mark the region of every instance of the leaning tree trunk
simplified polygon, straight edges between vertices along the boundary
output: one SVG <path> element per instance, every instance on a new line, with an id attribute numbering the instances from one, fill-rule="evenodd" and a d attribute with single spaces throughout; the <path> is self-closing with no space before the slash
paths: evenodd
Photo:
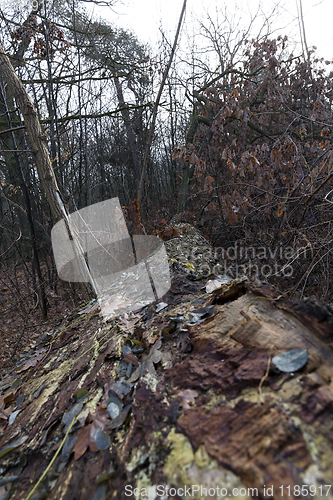
<path id="1" fill-rule="evenodd" d="M 12 145 L 14 161 L 13 165 L 15 168 L 20 184 L 26 208 L 26 219 L 27 217 L 29 231 L 28 232 L 32 254 L 31 258 L 32 266 L 32 273 L 34 288 L 39 298 L 41 310 L 43 315 L 43 319 L 47 319 L 47 309 L 48 305 L 44 283 L 42 276 L 37 249 L 37 243 L 32 214 L 29 190 L 25 180 L 21 166 L 20 159 L 17 150 L 18 149 L 15 138 L 14 131 L 12 130 L 8 134 Z M 13 128 L 9 110 L 7 106 L 6 98 L 3 86 L 3 81 L 1 77 L 1 88 L 0 92 L 2 100 L 2 105 L 6 118 L 7 126 L 10 130 Z M 35 271 L 37 275 L 39 283 L 39 287 L 36 286 L 35 275 Z M 21 223 L 22 231 L 24 231 L 25 221 Z M 11 153 L 4 153 L 7 157 L 10 157 Z"/>
<path id="2" fill-rule="evenodd" d="M 0 45 L 0 69 L 4 79 L 8 86 L 8 90 L 12 94 L 16 101 L 24 118 L 25 126 L 29 136 L 32 148 L 36 161 L 37 169 L 43 185 L 44 190 L 52 211 L 52 213 L 56 221 L 64 218 L 64 212 L 61 200 L 61 195 L 57 183 L 48 152 L 46 136 L 43 132 L 34 106 L 28 94 L 16 74 L 12 65 L 1 44 Z"/>
<path id="3" fill-rule="evenodd" d="M 73 239 L 73 235 L 69 226 L 68 213 L 61 195 L 50 159 L 47 146 L 47 138 L 41 127 L 35 108 L 29 96 L 17 75 L 12 65 L 1 44 L 0 45 L 0 70 L 7 85 L 9 91 L 15 99 L 24 119 L 26 129 L 29 136 L 38 172 L 40 178 L 55 221 L 64 219 L 71 239 Z M 90 272 L 84 257 L 84 253 L 77 242 L 74 246 L 77 259 L 81 268 L 90 276 Z M 85 296 L 89 300 L 93 296 L 88 286 L 83 286 Z M 94 281 L 91 277 L 91 282 L 93 286 Z"/>
<path id="4" fill-rule="evenodd" d="M 144 157 L 141 173 L 137 197 L 140 205 L 143 196 L 144 184 L 147 172 L 148 165 L 155 127 L 159 104 L 164 87 L 173 59 L 177 46 L 179 36 L 182 22 L 185 14 L 187 0 L 184 0 L 182 8 L 174 41 L 168 62 L 163 74 L 162 79 L 156 100 L 154 104 L 151 123 L 148 136 Z"/>

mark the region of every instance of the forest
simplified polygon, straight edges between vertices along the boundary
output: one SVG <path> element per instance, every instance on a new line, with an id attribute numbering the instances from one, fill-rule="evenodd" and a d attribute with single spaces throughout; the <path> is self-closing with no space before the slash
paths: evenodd
<path id="1" fill-rule="evenodd" d="M 331 61 L 317 60 L 313 48 L 297 51 L 284 35 L 274 38 L 267 29 L 254 39 L 246 32 L 234 33 L 226 15 L 218 22 L 211 18 L 201 28 L 209 50 L 203 51 L 190 41 L 187 55 L 177 52 L 177 44 L 163 36 L 158 51 L 141 43 L 134 34 L 100 19 L 92 19 L 80 1 L 56 1 L 0 11 L 1 43 L 15 72 L 33 103 L 41 126 L 40 140 L 46 146 L 62 202 L 69 213 L 118 196 L 133 234 L 155 234 L 166 240 L 175 235 L 174 225 L 180 222 L 193 224 L 211 244 L 217 268 L 202 267 L 201 275 L 226 274 L 236 278 L 246 275 L 273 284 L 287 297 L 297 299 L 316 297 L 328 303 L 333 302 L 331 218 L 333 202 L 332 83 Z M 62 282 L 57 273 L 51 243 L 51 231 L 58 219 L 50 203 L 38 166 L 22 112 L 6 81 L 1 63 L 0 86 L 0 306 L 1 358 L 4 368 L 14 361 L 19 352 L 27 351 L 46 328 L 56 324 L 87 299 L 78 283 Z"/>

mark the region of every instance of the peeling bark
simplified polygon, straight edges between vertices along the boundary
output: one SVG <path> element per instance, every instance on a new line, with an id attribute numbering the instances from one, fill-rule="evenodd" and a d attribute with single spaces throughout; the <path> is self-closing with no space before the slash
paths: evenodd
<path id="1" fill-rule="evenodd" d="M 42 130 L 39 121 L 35 108 L 28 94 L 17 76 L 11 63 L 1 44 L 0 46 L 0 70 L 8 86 L 9 91 L 15 99 L 19 107 L 24 119 L 26 129 L 28 133 L 35 158 L 39 175 L 41 179 L 46 195 L 51 207 L 55 220 L 57 221 L 64 217 L 61 208 L 57 202 L 57 192 L 60 196 L 60 193 L 48 153 L 46 136 Z"/>
<path id="2" fill-rule="evenodd" d="M 64 322 L 35 358 L 2 381 L 1 389 L 9 409 L 15 400 L 21 411 L 10 426 L 5 423 L 5 433 L 0 442 L 0 456 L 5 446 L 22 437 L 22 443 L 0 459 L 3 475 L 20 477 L 12 483 L 11 498 L 24 499 L 50 462 L 62 440 L 68 424 L 64 414 L 77 408 L 78 417 L 68 439 L 83 438 L 94 418 L 116 394 L 124 409 L 118 417 L 109 418 L 103 432 L 111 439 L 106 449 L 91 446 L 75 461 L 71 446 L 60 454 L 38 490 L 50 499 L 91 499 L 96 492 L 111 499 L 135 498 L 134 487 L 140 490 L 136 497 L 160 498 L 163 491 L 165 498 L 200 498 L 200 492 L 191 489 L 196 485 L 212 492 L 201 494 L 205 498 L 220 498 L 222 490 L 237 498 L 234 488 L 243 488 L 241 498 L 298 498 L 298 485 L 311 485 L 314 498 L 333 498 L 327 486 L 333 484 L 333 392 L 332 309 L 319 301 L 290 302 L 284 299 L 270 286 L 246 281 L 233 281 L 208 294 L 201 291 L 205 281 L 194 281 L 176 275 L 171 289 L 163 299 L 169 306 L 157 313 L 153 305 L 131 317 L 119 318 L 115 324 L 104 323 L 93 308 Z M 294 348 L 308 349 L 308 363 L 296 373 L 282 373 L 272 364 L 272 356 Z M 211 305 L 210 315 L 199 324 L 189 325 L 189 312 Z M 166 493 L 166 488 L 180 489 L 178 495 Z M 80 407 L 76 400 L 83 390 L 85 396 Z M 135 346 L 130 354 L 123 346 Z"/>

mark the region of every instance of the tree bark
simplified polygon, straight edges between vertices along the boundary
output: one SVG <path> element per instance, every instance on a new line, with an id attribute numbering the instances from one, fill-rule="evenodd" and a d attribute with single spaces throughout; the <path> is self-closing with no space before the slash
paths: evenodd
<path id="1" fill-rule="evenodd" d="M 78 261 L 82 267 L 90 275 L 83 253 L 73 235 L 69 226 L 68 219 L 68 213 L 61 195 L 50 159 L 47 146 L 47 140 L 46 136 L 42 130 L 35 108 L 29 96 L 15 72 L 13 67 L 1 44 L 0 45 L 0 70 L 7 85 L 9 91 L 15 99 L 23 116 L 25 124 L 30 140 L 39 176 L 41 181 L 54 218 L 56 222 L 62 219 L 66 221 L 66 226 L 71 238 L 75 242 L 73 246 L 75 250 Z M 91 299 L 92 295 L 88 286 L 83 286 L 86 299 Z M 94 281 L 91 276 L 91 283 L 94 289 Z"/>
<path id="2" fill-rule="evenodd" d="M 117 75 L 113 77 L 116 89 L 119 105 L 126 130 L 128 140 L 130 144 L 132 155 L 135 173 L 135 177 L 138 181 L 140 179 L 141 167 L 141 163 L 140 156 L 136 140 L 135 134 L 132 127 L 131 120 L 128 107 L 125 102 L 121 85 L 119 78 Z"/>
<path id="3" fill-rule="evenodd" d="M 1 44 L 0 45 L 0 70 L 11 94 L 12 94 L 16 101 L 24 118 L 25 124 L 31 143 L 32 149 L 34 154 L 39 175 L 54 217 L 56 222 L 64 217 L 62 209 L 58 201 L 58 197 L 61 196 L 49 156 L 47 146 L 46 137 L 41 128 L 37 114 L 33 104 L 28 94 L 16 74 L 12 65 Z"/>
<path id="4" fill-rule="evenodd" d="M 20 368 L 21 385 L 17 387 L 17 373 L 13 372 L 3 383 L 4 398 L 15 391 L 15 399 L 8 402 L 3 418 L 5 431 L 0 441 L 1 466 L 7 470 L 1 481 L 9 481 L 11 499 L 26 500 L 36 493 L 36 498 L 72 500 L 75 496 L 81 500 L 102 498 L 124 500 L 135 498 L 227 498 L 290 500 L 310 496 L 316 499 L 332 499 L 333 469 L 332 429 L 333 371 L 332 330 L 333 316 L 330 308 L 317 300 L 291 302 L 283 298 L 269 285 L 236 280 L 224 285 L 210 293 L 202 294 L 202 283 L 176 275 L 170 293 L 164 298 L 170 306 L 166 313 L 153 313 L 143 335 L 153 343 L 145 343 L 142 354 L 120 354 L 119 347 L 128 334 L 128 324 L 118 318 L 117 325 L 102 324 L 92 308 L 57 331 L 50 344 L 35 353 L 35 357 Z M 308 353 L 308 362 L 294 371 L 279 371 L 273 357 L 296 348 Z M 204 315 L 199 324 L 179 326 L 189 319 L 199 297 Z M 19 415 L 9 426 L 4 418 L 14 409 L 19 395 L 22 402 Z M 111 416 L 107 398 L 117 402 L 120 413 Z M 185 249 L 179 237 L 179 259 Z M 136 370 L 120 369 L 123 365 L 132 367 L 132 359 Z"/>

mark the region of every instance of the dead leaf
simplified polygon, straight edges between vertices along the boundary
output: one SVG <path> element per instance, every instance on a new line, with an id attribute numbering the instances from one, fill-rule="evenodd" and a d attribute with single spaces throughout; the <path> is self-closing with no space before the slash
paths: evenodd
<path id="1" fill-rule="evenodd" d="M 39 361 L 43 358 L 47 350 L 46 348 L 41 348 L 43 349 L 38 350 L 29 362 L 28 362 L 19 370 L 17 370 L 17 373 L 20 373 L 27 370 L 32 367 L 36 366 Z"/>
<path id="2" fill-rule="evenodd" d="M 108 392 L 107 406 L 107 410 L 110 417 L 112 419 L 116 418 L 120 413 L 123 407 L 122 401 L 121 400 L 118 395 L 114 390 L 110 389 Z"/>
<path id="3" fill-rule="evenodd" d="M 111 429 L 115 429 L 120 426 L 124 423 L 131 409 L 131 405 L 127 405 L 116 418 L 112 420 L 111 424 L 108 426 L 110 430 Z"/>
<path id="4" fill-rule="evenodd" d="M 78 460 L 85 452 L 88 448 L 91 442 L 90 437 L 90 433 L 91 429 L 90 425 L 84 427 L 80 429 L 79 430 L 76 436 L 77 440 L 72 450 L 73 452 L 74 450 L 74 456 L 75 460 Z"/>
<path id="5" fill-rule="evenodd" d="M 208 175 L 209 176 L 206 176 L 204 184 L 204 190 L 209 192 L 209 193 L 213 190 L 214 184 L 214 178 L 212 176 Z"/>
<path id="6" fill-rule="evenodd" d="M 15 395 L 15 391 L 11 391 L 10 393 L 5 394 L 1 400 L 3 400 L 4 406 L 13 400 Z M 2 409 L 2 406 L 0 402 L 0 406 Z"/>
<path id="7" fill-rule="evenodd" d="M 28 436 L 22 436 L 22 437 L 16 440 L 1 450 L 0 451 L 0 458 L 4 456 L 11 451 L 16 448 L 22 445 L 28 438 Z"/>
<path id="8" fill-rule="evenodd" d="M 69 434 L 67 438 L 61 451 L 60 458 L 61 461 L 63 462 L 67 462 L 73 450 L 73 448 L 77 440 L 77 437 L 70 434 Z"/>
<path id="9" fill-rule="evenodd" d="M 110 448 L 111 443 L 110 436 L 104 432 L 101 428 L 98 428 L 95 435 L 95 443 L 96 447 L 100 450 L 105 450 L 109 448 Z"/>
<path id="10" fill-rule="evenodd" d="M 206 293 L 210 293 L 215 290 L 226 284 L 230 283 L 230 282 L 234 279 L 226 275 L 222 275 L 224 276 L 218 276 L 213 280 L 209 280 L 206 284 Z"/>
<path id="11" fill-rule="evenodd" d="M 12 483 L 20 479 L 20 476 L 0 476 L 0 487 L 2 487 L 7 484 L 10 483 Z M 2 495 L 0 498 L 3 498 Z"/>
<path id="12" fill-rule="evenodd" d="M 139 364 L 139 362 L 136 356 L 132 353 L 127 353 L 129 354 L 123 354 L 123 358 L 127 363 L 131 363 L 131 362 L 136 366 L 140 365 Z"/>
<path id="13" fill-rule="evenodd" d="M 300 369 L 307 363 L 308 359 L 308 353 L 306 349 L 294 349 L 273 357 L 272 362 L 280 371 L 285 372 L 294 372 Z"/>
<path id="14" fill-rule="evenodd" d="M 158 303 L 156 307 L 156 311 L 154 312 L 158 313 L 159 312 L 168 306 L 168 304 L 164 302 L 159 302 L 161 303 Z"/>
<path id="15" fill-rule="evenodd" d="M 10 416 L 8 421 L 8 425 L 12 425 L 14 422 L 17 416 L 22 410 L 17 410 L 13 412 L 12 412 Z"/>
<path id="16" fill-rule="evenodd" d="M 156 342 L 159 338 L 159 333 L 157 332 L 153 332 L 148 329 L 144 331 L 142 335 L 142 339 L 145 340 L 146 343 L 150 345 L 153 344 L 157 343 Z"/>
<path id="17" fill-rule="evenodd" d="M 210 305 L 205 307 L 194 310 L 190 312 L 186 315 L 186 324 L 193 326 L 193 325 L 197 325 L 205 321 L 205 320 L 213 315 L 215 311 L 215 307 L 214 305 Z"/>
<path id="18" fill-rule="evenodd" d="M 90 423 L 76 432 L 77 440 L 73 448 L 75 460 L 78 460 L 85 452 L 89 447 L 91 451 L 96 452 L 100 449 L 96 446 L 95 439 L 98 429 L 104 430 L 111 421 L 108 414 L 106 410 L 100 407 L 94 414 L 89 414 L 88 419 L 87 419 Z"/>
<path id="19" fill-rule="evenodd" d="M 62 417 L 62 421 L 66 426 L 66 428 L 70 425 L 75 415 L 78 417 L 82 410 L 83 406 L 83 402 L 81 401 L 77 403 L 70 409 L 70 410 L 64 413 Z"/>
<path id="20" fill-rule="evenodd" d="M 163 241 L 167 241 L 171 239 L 179 237 L 179 233 L 178 230 L 172 227 L 168 227 L 159 232 L 159 236 Z"/>
<path id="21" fill-rule="evenodd" d="M 132 313 L 130 316 L 128 313 L 124 313 L 120 318 L 118 324 L 118 325 L 121 329 L 126 331 L 132 334 L 134 333 L 135 325 L 141 320 L 142 314 L 138 313 Z"/>
<path id="22" fill-rule="evenodd" d="M 188 389 L 184 389 L 186 390 L 180 391 L 179 390 L 178 394 L 181 398 L 181 404 L 182 408 L 184 411 L 190 409 L 195 403 L 195 398 L 197 398 L 199 394 L 196 390 Z"/>
<path id="23" fill-rule="evenodd" d="M 44 382 L 43 384 L 41 384 L 39 388 L 33 393 L 33 397 L 36 399 L 38 398 L 42 391 L 45 387 L 46 386 Z"/>

